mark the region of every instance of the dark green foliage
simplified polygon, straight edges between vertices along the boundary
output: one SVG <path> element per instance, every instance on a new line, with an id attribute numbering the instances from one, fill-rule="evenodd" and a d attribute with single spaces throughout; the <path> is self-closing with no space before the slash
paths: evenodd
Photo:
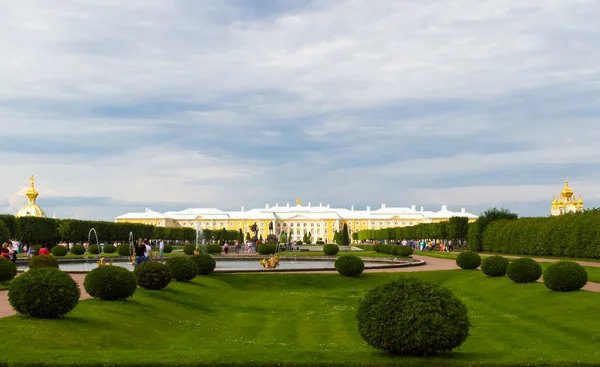
<path id="1" fill-rule="evenodd" d="M 91 254 L 98 254 L 100 253 L 100 249 L 99 245 L 95 244 L 89 244 L 88 247 L 88 252 Z"/>
<path id="2" fill-rule="evenodd" d="M 343 242 L 343 237 L 342 233 L 336 230 L 334 233 L 333 238 L 333 242 L 334 242 L 341 245 Z"/>
<path id="3" fill-rule="evenodd" d="M 191 257 L 191 258 L 196 264 L 198 268 L 200 275 L 205 275 L 209 274 L 213 272 L 216 266 L 216 262 L 213 257 L 207 254 L 198 254 Z"/>
<path id="4" fill-rule="evenodd" d="M 41 268 L 54 268 L 58 269 L 59 267 L 59 263 L 57 259 L 52 255 L 37 255 L 32 258 L 29 263 L 29 267 L 30 269 Z"/>
<path id="5" fill-rule="evenodd" d="M 206 246 L 207 252 L 210 254 L 220 254 L 222 251 L 222 247 L 218 244 L 210 244 Z"/>
<path id="6" fill-rule="evenodd" d="M 68 252 L 67 246 L 57 245 L 52 248 L 51 253 L 55 256 L 66 256 Z"/>
<path id="7" fill-rule="evenodd" d="M 403 257 L 407 257 L 412 255 L 413 254 L 413 250 L 411 246 L 400 246 L 400 250 L 399 255 Z"/>
<path id="8" fill-rule="evenodd" d="M 8 294 L 9 301 L 12 307 L 19 313 L 38 318 L 58 318 L 70 312 L 77 304 L 80 296 L 80 290 L 76 283 L 69 275 L 57 269 L 49 268 L 40 268 L 36 269 L 31 269 L 20 276 L 12 280 Z"/>
<path id="9" fill-rule="evenodd" d="M 6 282 L 11 280 L 16 276 L 17 272 L 17 267 L 15 263 L 14 263 L 10 260 L 6 258 L 0 257 L 0 282 Z"/>
<path id="10" fill-rule="evenodd" d="M 11 235 L 10 231 L 8 227 L 4 222 L 5 221 L 0 220 L 0 245 L 4 243 L 8 242 L 11 237 Z"/>
<path id="11" fill-rule="evenodd" d="M 42 247 L 42 245 L 34 245 L 34 255 L 37 255 L 35 256 L 39 255 L 39 252 Z"/>
<path id="12" fill-rule="evenodd" d="M 6 214 L 0 214 L 0 221 L 3 221 L 9 231 L 9 238 L 13 238 L 16 237 L 16 219 L 14 215 Z M 5 241 L 1 242 L 4 243 Z"/>
<path id="13" fill-rule="evenodd" d="M 139 264 L 134 271 L 134 273 L 138 285 L 146 289 L 155 290 L 159 290 L 164 288 L 171 282 L 171 272 L 168 266 L 162 263 L 155 261 L 150 261 Z"/>
<path id="14" fill-rule="evenodd" d="M 391 249 L 390 245 L 385 245 L 383 244 L 379 246 L 380 252 L 384 254 L 389 254 L 391 253 Z"/>
<path id="15" fill-rule="evenodd" d="M 458 240 L 462 240 L 467 239 L 468 233 L 468 217 L 451 217 L 448 222 L 447 231 L 448 229 L 447 236 L 448 239 Z"/>
<path id="16" fill-rule="evenodd" d="M 346 223 L 345 222 L 343 227 L 342 234 L 342 245 L 345 246 L 349 246 L 350 244 L 350 239 L 348 231 L 348 227 Z"/>
<path id="17" fill-rule="evenodd" d="M 489 256 L 491 257 L 484 258 L 481 264 L 481 269 L 483 273 L 489 276 L 497 277 L 498 276 L 502 276 L 506 275 L 507 268 L 509 264 L 509 260 L 501 256 Z"/>
<path id="18" fill-rule="evenodd" d="M 105 253 L 110 254 L 115 253 L 116 249 L 114 245 L 112 244 L 107 244 L 103 247 L 102 251 Z"/>
<path id="19" fill-rule="evenodd" d="M 272 254 L 276 253 L 278 249 L 278 244 L 262 243 L 258 246 L 257 252 L 264 255 L 270 254 Z"/>
<path id="20" fill-rule="evenodd" d="M 119 256 L 131 256 L 132 254 L 131 245 L 129 244 L 122 244 L 117 247 L 117 252 Z"/>
<path id="21" fill-rule="evenodd" d="M 481 251 L 481 239 L 480 222 L 476 221 L 468 224 L 468 234 L 467 238 L 468 248 L 469 251 L 477 251 L 477 252 Z"/>
<path id="22" fill-rule="evenodd" d="M 325 242 L 322 240 L 317 240 L 316 243 L 318 245 L 325 245 Z"/>
<path id="23" fill-rule="evenodd" d="M 401 250 L 401 247 L 403 246 L 396 245 L 392 245 L 391 244 L 389 253 L 392 255 L 399 255 Z"/>
<path id="24" fill-rule="evenodd" d="M 165 244 L 164 247 L 164 253 L 170 253 L 174 250 L 173 249 L 172 245 L 168 244 Z"/>
<path id="25" fill-rule="evenodd" d="M 456 259 L 456 263 L 460 268 L 468 270 L 475 269 L 479 267 L 481 263 L 481 257 L 475 252 L 471 251 L 467 251 L 459 254 Z"/>
<path id="26" fill-rule="evenodd" d="M 508 265 L 506 273 L 509 279 L 510 279 L 517 283 L 529 283 L 537 281 L 541 277 L 542 273 L 542 268 L 537 262 L 532 259 L 528 258 L 520 258 L 511 261 Z"/>
<path id="27" fill-rule="evenodd" d="M 244 236 L 242 231 L 243 230 L 239 229 L 237 234 L 237 238 L 236 238 L 238 242 L 240 245 L 243 244 L 244 240 Z"/>
<path id="28" fill-rule="evenodd" d="M 122 267 L 118 266 L 110 266 L 106 265 L 95 268 L 86 275 L 83 285 L 86 292 L 91 296 L 103 300 L 116 300 L 125 299 L 133 295 L 137 287 L 136 279 L 133 273 Z"/>
<path id="29" fill-rule="evenodd" d="M 196 262 L 189 257 L 174 257 L 167 260 L 166 264 L 170 270 L 172 278 L 176 280 L 181 282 L 185 282 L 189 281 L 195 277 L 199 274 L 199 270 Z"/>
<path id="30" fill-rule="evenodd" d="M 83 245 L 79 245 L 79 244 L 77 245 L 73 245 L 70 250 L 73 255 L 81 255 L 85 254 L 85 248 Z"/>
<path id="31" fill-rule="evenodd" d="M 565 292 L 575 291 L 581 289 L 588 282 L 588 274 L 584 267 L 575 262 L 567 261 L 559 261 L 559 262 L 549 265 L 543 273 L 543 279 L 545 286 L 554 291 Z"/>
<path id="32" fill-rule="evenodd" d="M 46 243 L 53 242 L 58 238 L 57 227 L 57 219 L 26 216 L 22 217 L 16 218 L 16 233 L 13 233 L 13 236 L 19 239 L 24 243 L 32 244 L 33 243 Z"/>
<path id="33" fill-rule="evenodd" d="M 393 354 L 415 356 L 428 356 L 443 352 L 448 352 L 462 344 L 468 338 L 470 325 L 466 306 L 449 290 L 435 283 L 422 281 L 418 279 L 404 277 L 369 291 L 361 301 L 357 314 L 359 333 L 366 342 L 374 347 Z"/>
<path id="34" fill-rule="evenodd" d="M 364 263 L 362 259 L 356 256 L 352 255 L 345 255 L 337 258 L 335 262 L 335 267 L 339 274 L 343 276 L 351 277 L 360 275 L 364 269 Z"/>
<path id="35" fill-rule="evenodd" d="M 327 245 L 323 245 L 323 252 L 327 255 L 336 255 L 339 251 L 339 246 L 335 244 L 325 244 Z"/>
<path id="36" fill-rule="evenodd" d="M 373 245 L 373 251 L 377 252 L 377 253 L 381 252 L 381 245 L 377 244 Z"/>
<path id="37" fill-rule="evenodd" d="M 353 232 L 351 238 L 352 236 L 352 240 L 357 241 L 358 241 L 358 232 Z"/>
<path id="38" fill-rule="evenodd" d="M 193 255 L 195 250 L 196 250 L 195 245 L 189 244 L 184 246 L 183 251 L 186 255 Z"/>

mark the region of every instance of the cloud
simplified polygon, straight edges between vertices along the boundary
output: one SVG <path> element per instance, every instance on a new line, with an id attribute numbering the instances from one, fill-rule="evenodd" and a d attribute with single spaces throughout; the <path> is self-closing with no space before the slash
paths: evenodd
<path id="1" fill-rule="evenodd" d="M 293 201 L 299 195 L 306 201 L 330 203 L 335 206 L 368 205 L 383 202 L 397 206 L 450 204 L 475 209 L 511 203 L 529 215 L 548 215 L 547 203 L 568 174 L 588 198 L 596 198 L 600 131 L 597 127 L 600 69 L 594 61 L 600 59 L 599 5 L 590 1 L 540 0 L 414 2 L 350 0 L 342 1 L 143 1 L 27 1 L 27 10 L 11 2 L 0 3 L 0 21 L 8 30 L 0 35 L 0 79 L 0 147 L 5 175 L 0 183 L 0 201 L 7 201 L 6 211 L 15 211 L 29 175 L 36 174 L 41 198 L 58 214 L 108 219 L 149 203 L 185 208 L 194 205 L 232 209 Z"/>

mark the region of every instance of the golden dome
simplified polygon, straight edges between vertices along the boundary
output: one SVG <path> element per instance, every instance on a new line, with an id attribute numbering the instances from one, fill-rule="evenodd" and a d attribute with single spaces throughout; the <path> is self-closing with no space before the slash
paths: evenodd
<path id="1" fill-rule="evenodd" d="M 577 206 L 583 206 L 584 204 L 584 202 L 583 202 L 581 194 L 580 194 L 577 201 Z"/>
<path id="2" fill-rule="evenodd" d="M 559 203 L 556 198 L 556 196 L 553 197 L 552 206 L 554 207 L 559 205 Z"/>
<path id="3" fill-rule="evenodd" d="M 16 216 L 17 217 L 31 216 L 36 217 L 46 217 L 45 211 L 36 204 L 36 200 L 39 194 L 34 187 L 34 176 L 31 176 L 30 179 L 31 186 L 25 195 L 26 195 L 28 199 L 28 203 L 20 209 Z"/>
<path id="4" fill-rule="evenodd" d="M 568 199 L 572 196 L 574 192 L 570 189 L 568 182 L 568 177 L 565 182 L 565 186 L 563 190 L 562 189 L 561 194 L 564 198 Z"/>

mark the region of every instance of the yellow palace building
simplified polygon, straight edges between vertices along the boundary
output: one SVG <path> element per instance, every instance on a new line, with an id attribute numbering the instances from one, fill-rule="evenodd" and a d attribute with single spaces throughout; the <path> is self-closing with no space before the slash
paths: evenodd
<path id="1" fill-rule="evenodd" d="M 136 213 L 128 213 L 115 218 L 116 222 L 129 223 L 139 223 L 167 227 L 189 227 L 198 230 L 204 229 L 219 230 L 223 228 L 230 230 L 241 230 L 245 234 L 250 232 L 250 228 L 255 222 L 259 229 L 259 234 L 265 238 L 269 233 L 270 222 L 277 236 L 284 232 L 291 234 L 293 240 L 301 240 L 305 233 L 310 232 L 312 239 L 321 238 L 332 242 L 334 232 L 341 230 L 346 223 L 350 234 L 365 229 L 375 229 L 410 226 L 422 223 L 431 223 L 446 221 L 455 216 L 467 217 L 471 223 L 479 217 L 468 212 L 463 208 L 458 212 L 451 212 L 444 204 L 439 211 L 424 211 L 422 206 L 419 211 L 414 204 L 410 207 L 388 207 L 383 203 L 380 208 L 373 210 L 368 205 L 365 210 L 360 210 L 341 208 L 333 208 L 329 205 L 302 205 L 299 198 L 294 206 L 287 205 L 283 206 L 276 205 L 271 207 L 267 204 L 264 208 L 258 208 L 246 210 L 242 207 L 240 211 L 224 211 L 214 208 L 192 208 L 181 211 L 160 213 L 147 208 L 144 212 Z"/>

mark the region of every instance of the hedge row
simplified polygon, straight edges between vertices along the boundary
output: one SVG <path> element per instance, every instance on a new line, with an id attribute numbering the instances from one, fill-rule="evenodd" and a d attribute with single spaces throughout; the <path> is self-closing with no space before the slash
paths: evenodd
<path id="1" fill-rule="evenodd" d="M 362 230 L 357 232 L 357 240 L 378 240 L 399 241 L 405 239 L 423 239 L 427 238 L 434 239 L 466 239 L 468 234 L 468 218 L 464 217 L 452 217 L 448 222 L 430 223 L 424 223 L 413 226 L 403 227 L 386 228 L 377 230 Z"/>

